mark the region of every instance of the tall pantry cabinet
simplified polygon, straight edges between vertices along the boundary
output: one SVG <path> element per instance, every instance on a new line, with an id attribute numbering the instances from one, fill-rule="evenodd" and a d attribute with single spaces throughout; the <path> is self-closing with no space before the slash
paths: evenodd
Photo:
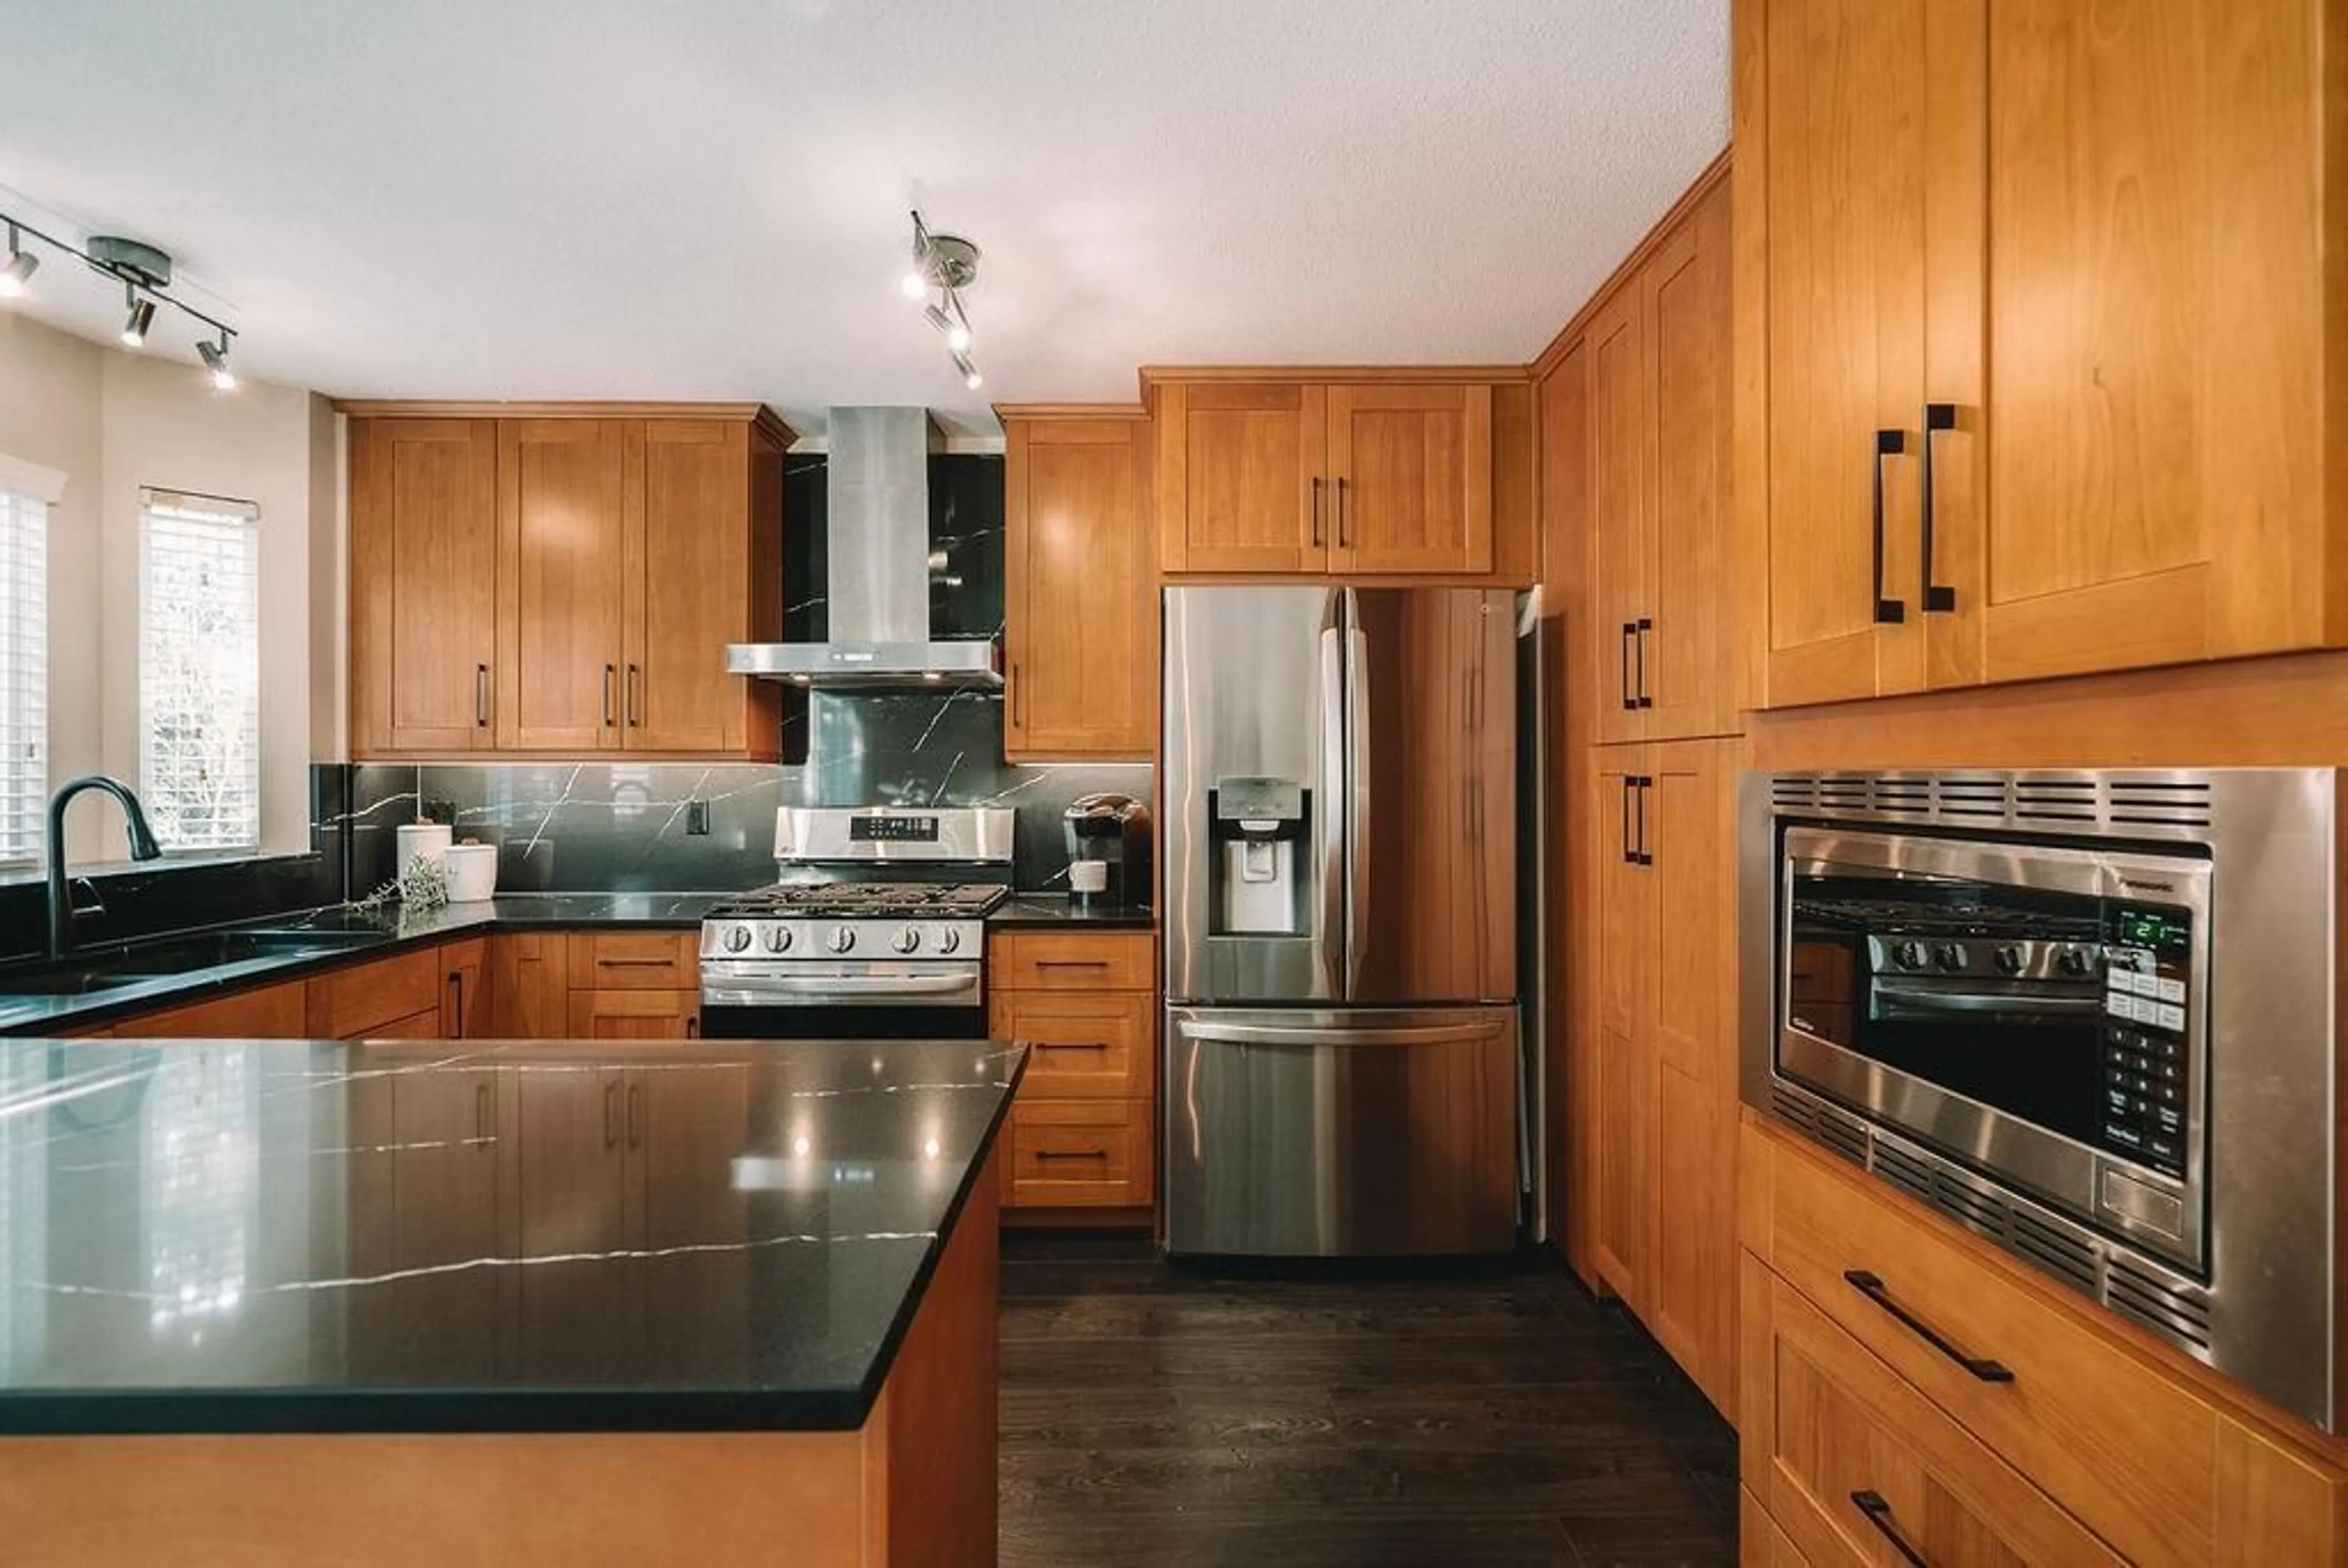
<path id="1" fill-rule="evenodd" d="M 1555 560 L 1580 548 L 1578 564 L 1552 573 L 1581 640 L 1571 657 L 1564 726 L 1575 948 L 1562 1071 L 1571 1169 L 1563 1182 L 1568 1258 L 1584 1277 L 1619 1295 L 1723 1411 L 1734 1414 L 1735 1322 L 1733 808 L 1740 681 L 1729 546 L 1730 225 L 1725 160 L 1706 175 L 1541 361 L 1544 511 Z"/>

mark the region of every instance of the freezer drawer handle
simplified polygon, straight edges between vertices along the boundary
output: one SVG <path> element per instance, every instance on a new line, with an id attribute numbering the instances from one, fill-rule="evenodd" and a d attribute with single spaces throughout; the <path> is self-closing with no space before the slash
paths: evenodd
<path id="1" fill-rule="evenodd" d="M 1495 1032 L 1491 1025 L 1457 1025 L 1358 1030 L 1337 1029 L 1330 1030 L 1231 1023 L 1192 1021 L 1180 1025 L 1184 1036 L 1196 1040 L 1218 1043 L 1282 1045 L 1306 1044 L 1345 1046 L 1417 1045 L 1462 1042 L 1490 1039 Z"/>

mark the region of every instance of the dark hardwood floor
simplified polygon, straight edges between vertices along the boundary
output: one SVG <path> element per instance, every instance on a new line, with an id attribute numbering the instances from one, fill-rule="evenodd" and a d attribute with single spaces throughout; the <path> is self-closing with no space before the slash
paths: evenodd
<path id="1" fill-rule="evenodd" d="M 1303 1278 L 1171 1270 L 1138 1240 L 1028 1235 L 1006 1236 L 1003 1273 L 1001 1557 L 1007 1568 L 1112 1568 L 1131 1563 L 1309 1568 L 1323 1565 L 1734 1564 L 1736 1460 L 1731 1431 L 1632 1320 L 1550 1266 L 1406 1279 L 1321 1272 Z"/>

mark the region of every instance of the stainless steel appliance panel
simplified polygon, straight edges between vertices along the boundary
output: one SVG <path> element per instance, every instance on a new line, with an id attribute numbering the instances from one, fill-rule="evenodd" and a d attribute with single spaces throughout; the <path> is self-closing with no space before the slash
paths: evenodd
<path id="1" fill-rule="evenodd" d="M 1288 1256 L 1493 1253 L 1510 1249 L 1518 1235 L 1517 1103 L 1519 1024 L 1513 1007 L 1380 1009 L 1226 1009 L 1173 1007 L 1167 1012 L 1164 1088 L 1166 1245 L 1170 1253 Z"/>
<path id="2" fill-rule="evenodd" d="M 1345 589 L 1348 696 L 1345 729 L 1350 815 L 1346 864 L 1346 998 L 1360 1004 L 1513 1000 L 1517 985 L 1516 595 L 1508 589 Z"/>
<path id="3" fill-rule="evenodd" d="M 1343 738 L 1344 652 L 1341 591 L 1328 587 L 1177 587 L 1165 591 L 1163 804 L 1166 991 L 1182 1000 L 1332 1000 L 1343 995 L 1343 858 L 1345 844 Z"/>

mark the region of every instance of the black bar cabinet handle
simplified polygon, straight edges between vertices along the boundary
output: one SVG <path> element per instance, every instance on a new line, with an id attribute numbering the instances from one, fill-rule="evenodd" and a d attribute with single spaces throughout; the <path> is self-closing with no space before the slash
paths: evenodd
<path id="1" fill-rule="evenodd" d="M 602 676 L 602 726 L 606 728 L 616 727 L 615 699 L 616 666 L 608 663 L 603 666 Z"/>
<path id="2" fill-rule="evenodd" d="M 1654 625 L 1652 618 L 1641 617 L 1634 622 L 1636 656 L 1636 706 L 1641 709 L 1651 709 L 1653 705 L 1648 686 L 1647 639 Z"/>
<path id="3" fill-rule="evenodd" d="M 1636 781 L 1638 791 L 1636 816 L 1637 825 L 1637 845 L 1636 864 L 1645 867 L 1653 865 L 1653 857 L 1648 847 L 1647 831 L 1648 824 L 1648 797 L 1654 782 L 1651 775 L 1640 775 Z"/>
<path id="4" fill-rule="evenodd" d="M 1317 548 L 1323 547 L 1323 498 L 1324 481 L 1322 477 L 1316 476 L 1311 479 L 1311 545 Z"/>
<path id="5" fill-rule="evenodd" d="M 1872 567 L 1873 620 L 1879 623 L 1900 623 L 1904 621 L 1904 601 L 1884 596 L 1885 497 L 1883 477 L 1883 458 L 1902 454 L 1906 448 L 1906 433 L 1898 429 L 1879 429 L 1875 432 L 1872 478 Z"/>
<path id="6" fill-rule="evenodd" d="M 1347 500 L 1349 487 L 1348 477 L 1339 476 L 1336 480 L 1337 542 L 1340 548 L 1351 548 L 1351 542 Z"/>
<path id="7" fill-rule="evenodd" d="M 1635 776 L 1625 774 L 1622 778 L 1621 805 L 1622 809 L 1621 835 L 1623 860 L 1627 864 L 1637 865 L 1637 852 L 1634 846 L 1632 827 L 1632 795 L 1636 783 Z"/>
<path id="8" fill-rule="evenodd" d="M 477 664 L 476 683 L 476 728 L 486 728 L 489 723 L 489 666 L 485 663 Z"/>
<path id="9" fill-rule="evenodd" d="M 641 727 L 639 695 L 640 677 L 639 666 L 632 661 L 626 665 L 624 705 L 627 724 L 631 727 Z"/>
<path id="10" fill-rule="evenodd" d="M 1954 404 L 1931 403 L 1926 405 L 1921 447 L 1921 579 L 1923 608 L 1927 613 L 1953 611 L 1957 606 L 1954 588 L 1934 583 L 1935 538 L 1935 486 L 1933 475 L 1933 435 L 1956 429 L 1958 410 Z"/>
<path id="11" fill-rule="evenodd" d="M 1849 1493 L 1852 1502 L 1908 1564 L 1912 1568 L 1931 1568 L 1928 1561 L 1905 1538 L 1892 1520 L 1890 1504 L 1879 1493 L 1869 1489 L 1859 1489 Z"/>
<path id="12" fill-rule="evenodd" d="M 1989 1383 L 2013 1383 L 2013 1371 L 1993 1358 L 1972 1357 L 1891 1298 L 1881 1279 L 1869 1270 L 1852 1269 L 1844 1271 L 1845 1281 L 1934 1348 L 1978 1379 Z"/>
<path id="13" fill-rule="evenodd" d="M 1638 694 L 1632 683 L 1632 671 L 1638 624 L 1636 620 L 1626 620 L 1621 624 L 1620 671 L 1619 686 L 1622 709 L 1635 712 L 1639 706 Z"/>

